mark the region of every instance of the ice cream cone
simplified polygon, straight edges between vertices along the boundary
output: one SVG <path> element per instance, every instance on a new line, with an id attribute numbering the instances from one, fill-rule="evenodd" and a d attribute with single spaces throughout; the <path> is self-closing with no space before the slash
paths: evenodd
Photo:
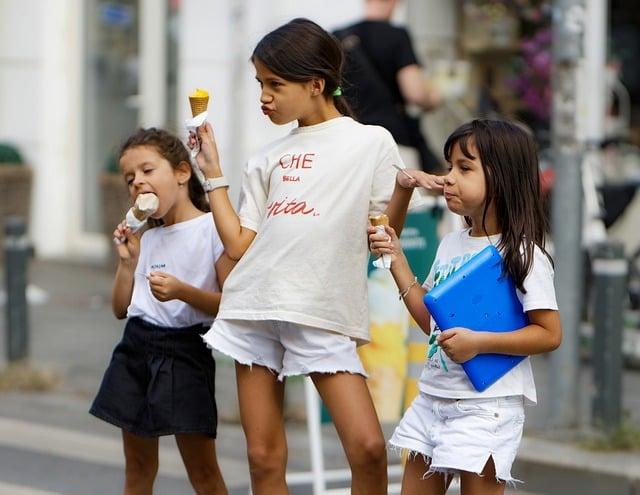
<path id="1" fill-rule="evenodd" d="M 370 216 L 369 219 L 370 221 L 372 226 L 388 226 L 389 224 L 389 219 L 387 215 L 385 214 L 380 214 L 382 215 L 374 216 Z"/>
<path id="2" fill-rule="evenodd" d="M 191 108 L 192 116 L 194 117 L 202 113 L 207 110 L 209 98 L 208 96 L 206 97 L 189 97 L 189 100 Z"/>
<path id="3" fill-rule="evenodd" d="M 189 100 L 191 108 L 192 114 L 192 118 L 206 111 L 208 106 L 209 99 L 209 95 L 207 91 L 198 88 L 189 96 Z"/>
<path id="4" fill-rule="evenodd" d="M 369 220 L 372 226 L 376 228 L 377 233 L 385 233 L 385 226 L 389 226 L 389 217 L 385 214 L 381 214 L 377 216 L 370 216 Z M 389 254 L 383 253 L 378 259 L 374 260 L 373 264 L 376 268 L 380 268 L 389 269 L 391 265 L 391 258 Z M 387 239 L 390 240 L 390 237 Z"/>

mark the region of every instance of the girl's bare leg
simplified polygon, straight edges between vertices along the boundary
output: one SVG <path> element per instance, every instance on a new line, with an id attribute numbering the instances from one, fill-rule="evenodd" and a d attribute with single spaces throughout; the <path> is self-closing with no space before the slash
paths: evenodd
<path id="1" fill-rule="evenodd" d="M 176 441 L 188 474 L 189 480 L 197 495 L 227 495 L 227 491 L 217 460 L 215 448 L 215 440 L 207 435 L 198 433 L 192 434 L 179 434 L 175 435 Z"/>
<path id="2" fill-rule="evenodd" d="M 411 454 L 408 458 L 404 469 L 402 482 L 401 495 L 444 495 L 453 478 L 452 476 L 446 477 L 441 473 L 435 473 L 425 476 L 429 469 L 430 463 L 420 454 L 415 455 Z"/>
<path id="3" fill-rule="evenodd" d="M 323 401 L 329 410 L 349 462 L 352 474 L 351 494 L 356 495 L 385 495 L 388 487 L 386 449 L 384 437 L 365 381 L 362 376 L 343 372 L 333 374 L 313 373 L 311 377 Z"/>
<path id="4" fill-rule="evenodd" d="M 497 481 L 494 462 L 491 456 L 480 475 L 468 472 L 462 472 L 460 476 L 461 482 L 461 495 L 504 495 L 505 483 Z"/>
<path id="5" fill-rule="evenodd" d="M 250 367 L 236 363 L 236 371 L 241 419 L 246 439 L 253 495 L 283 495 L 288 494 L 285 477 L 287 458 L 287 448 L 283 416 L 284 383 L 277 381 L 277 375 L 265 367 L 254 365 Z"/>
<path id="6" fill-rule="evenodd" d="M 122 430 L 124 448 L 125 462 L 125 482 L 124 495 L 152 495 L 153 485 L 158 469 L 158 438 L 153 438 L 141 437 Z"/>

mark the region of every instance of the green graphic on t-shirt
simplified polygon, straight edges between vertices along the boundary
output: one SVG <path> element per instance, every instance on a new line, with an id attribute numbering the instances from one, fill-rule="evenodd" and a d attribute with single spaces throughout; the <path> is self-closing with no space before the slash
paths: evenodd
<path id="1" fill-rule="evenodd" d="M 433 287 L 435 287 L 446 280 L 456 272 L 469 259 L 476 253 L 466 253 L 465 255 L 452 258 L 450 262 L 446 264 L 441 264 L 439 259 L 436 260 L 434 264 L 434 278 Z M 437 341 L 437 335 L 441 332 L 436 325 L 430 336 L 427 360 L 430 360 L 437 353 L 443 369 L 448 373 L 449 370 L 444 357 L 444 353 L 440 345 Z"/>
<path id="2" fill-rule="evenodd" d="M 448 367 L 444 358 L 442 349 L 437 341 L 437 335 L 434 331 L 430 336 L 429 343 L 428 359 L 431 359 L 437 351 L 440 361 L 445 372 L 449 372 Z"/>

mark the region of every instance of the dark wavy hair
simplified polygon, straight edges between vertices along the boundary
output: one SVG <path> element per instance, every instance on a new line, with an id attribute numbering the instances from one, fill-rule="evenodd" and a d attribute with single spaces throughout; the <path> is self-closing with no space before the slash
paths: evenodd
<path id="1" fill-rule="evenodd" d="M 333 96 L 332 93 L 341 86 L 345 59 L 341 44 L 336 38 L 314 22 L 303 18 L 296 18 L 265 35 L 259 42 L 252 53 L 251 61 L 259 61 L 275 74 L 288 81 L 297 82 L 307 82 L 314 79 L 322 79 L 326 82 L 323 94 L 327 99 L 332 98 L 337 109 L 342 115 L 353 116 L 352 111 L 344 96 Z"/>
<path id="2" fill-rule="evenodd" d="M 486 198 L 481 227 L 486 233 L 485 220 L 489 206 L 494 202 L 501 239 L 498 246 L 502 253 L 506 271 L 512 278 L 515 284 L 522 292 L 526 292 L 523 283 L 533 264 L 535 244 L 552 261 L 551 257 L 545 248 L 545 236 L 548 221 L 544 212 L 536 145 L 531 135 L 518 125 L 505 121 L 478 119 L 462 125 L 449 136 L 444 146 L 444 158 L 450 163 L 454 146 L 458 144 L 463 154 L 471 160 L 479 158 L 485 174 Z M 473 156 L 470 150 L 470 143 L 476 147 L 479 157 Z M 472 227 L 472 218 L 465 217 L 467 224 Z"/>
<path id="3" fill-rule="evenodd" d="M 162 129 L 152 127 L 150 128 L 140 128 L 135 132 L 121 145 L 118 156 L 118 161 L 128 149 L 140 146 L 148 146 L 152 147 L 164 158 L 165 158 L 174 169 L 182 162 L 190 163 L 189 153 L 180 139 L 167 131 Z M 188 182 L 188 191 L 189 197 L 195 207 L 204 212 L 209 212 L 210 208 L 205 196 L 205 192 L 202 187 L 196 176 L 192 173 Z M 149 226 L 156 226 L 162 224 L 161 220 L 149 218 Z"/>

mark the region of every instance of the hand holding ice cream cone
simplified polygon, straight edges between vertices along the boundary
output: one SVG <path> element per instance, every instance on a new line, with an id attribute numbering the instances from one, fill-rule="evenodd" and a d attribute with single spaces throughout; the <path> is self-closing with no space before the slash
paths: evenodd
<path id="1" fill-rule="evenodd" d="M 152 193 L 144 193 L 138 195 L 134 204 L 127 212 L 125 217 L 124 226 L 133 235 L 142 228 L 146 223 L 148 218 L 156 212 L 159 206 L 159 201 L 157 196 Z M 119 236 L 114 233 L 114 243 L 121 244 L 127 240 L 127 232 L 124 228 Z"/>
<path id="2" fill-rule="evenodd" d="M 188 96 L 191 109 L 192 118 L 185 121 L 185 126 L 188 132 L 188 140 L 187 144 L 190 150 L 190 154 L 192 169 L 201 184 L 204 184 L 205 178 L 216 177 L 222 175 L 220 169 L 217 149 L 213 135 L 213 131 L 207 120 L 208 113 L 209 93 L 202 89 L 198 88 Z"/>
<path id="3" fill-rule="evenodd" d="M 139 255 L 140 245 L 140 240 L 138 236 L 132 232 L 130 227 L 127 226 L 126 220 L 123 220 L 116 228 L 113 233 L 113 240 L 121 263 L 123 263 L 133 269 L 135 269 Z"/>
<path id="4" fill-rule="evenodd" d="M 138 195 L 134 204 L 129 211 L 138 222 L 146 222 L 147 219 L 156 212 L 159 206 L 159 201 L 157 196 L 152 193 L 144 193 Z M 133 228 L 133 226 L 128 222 L 129 226 Z"/>
<path id="5" fill-rule="evenodd" d="M 223 175 L 221 170 L 218 152 L 214 134 L 212 126 L 207 121 L 195 130 L 197 134 L 190 134 L 188 144 L 189 148 L 193 149 L 197 141 L 199 145 L 199 150 L 193 159 L 193 164 L 207 177 L 217 177 Z"/>
<path id="6" fill-rule="evenodd" d="M 386 214 L 382 214 L 377 216 L 370 216 L 369 219 L 372 226 L 377 234 L 382 234 L 386 235 L 388 241 L 390 238 L 385 232 L 385 227 L 389 226 L 389 219 Z M 378 268 L 389 269 L 391 268 L 391 257 L 388 253 L 383 253 L 380 257 L 373 262 L 374 266 Z"/>

